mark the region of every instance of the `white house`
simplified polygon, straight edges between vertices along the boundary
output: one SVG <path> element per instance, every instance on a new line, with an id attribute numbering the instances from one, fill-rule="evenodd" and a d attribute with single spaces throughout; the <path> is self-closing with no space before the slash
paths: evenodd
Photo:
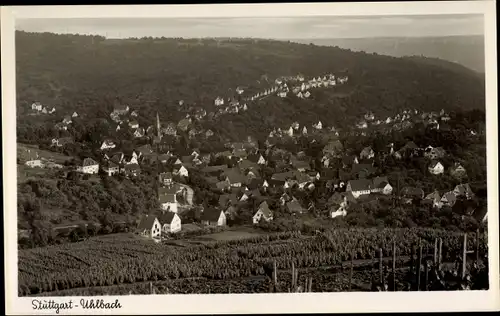
<path id="1" fill-rule="evenodd" d="M 387 195 L 391 194 L 393 190 L 393 188 L 390 184 L 387 178 L 388 177 L 375 177 L 372 182 L 371 192 L 374 193 L 381 193 Z"/>
<path id="2" fill-rule="evenodd" d="M 119 172 L 119 166 L 113 162 L 112 161 L 108 161 L 107 163 L 102 166 L 102 170 L 109 176 L 111 176 Z"/>
<path id="3" fill-rule="evenodd" d="M 280 91 L 279 93 L 278 91 L 278 96 L 282 98 L 285 98 L 287 96 L 287 92 L 285 91 Z"/>
<path id="4" fill-rule="evenodd" d="M 270 221 L 274 218 L 273 217 L 272 213 L 266 201 L 265 201 L 260 204 L 258 209 L 257 211 L 252 218 L 253 224 L 257 224 L 259 223 L 261 219 L 266 221 Z"/>
<path id="5" fill-rule="evenodd" d="M 429 165 L 428 169 L 430 173 L 435 175 L 442 174 L 443 174 L 444 170 L 444 166 L 438 161 L 434 161 Z"/>
<path id="6" fill-rule="evenodd" d="M 32 107 L 32 110 L 41 111 L 43 108 L 42 104 L 39 102 L 34 102 L 31 107 Z"/>
<path id="7" fill-rule="evenodd" d="M 225 226 L 227 221 L 226 216 L 222 210 L 218 209 L 205 209 L 201 217 L 201 221 L 203 225 L 212 226 Z"/>
<path id="8" fill-rule="evenodd" d="M 171 212 L 164 212 L 160 217 L 160 222 L 162 226 L 162 231 L 165 233 L 175 233 L 181 231 L 181 219 L 178 215 L 177 213 Z"/>
<path id="9" fill-rule="evenodd" d="M 101 150 L 112 149 L 116 147 L 116 144 L 111 140 L 104 140 L 100 148 Z"/>
<path id="10" fill-rule="evenodd" d="M 151 215 L 145 215 L 141 220 L 138 226 L 138 231 L 140 235 L 151 238 L 156 239 L 162 238 L 161 237 L 161 226 L 159 220 L 155 217 Z"/>
<path id="11" fill-rule="evenodd" d="M 322 122 L 320 121 L 319 120 L 317 124 L 313 124 L 313 127 L 316 129 L 321 130 L 323 126 L 322 127 Z"/>
<path id="12" fill-rule="evenodd" d="M 129 123 L 129 127 L 132 129 L 136 129 L 139 128 L 139 123 L 136 121 L 130 121 Z"/>
<path id="13" fill-rule="evenodd" d="M 73 117 L 78 117 L 78 113 L 75 111 L 74 113 L 73 111 L 72 117 L 75 118 Z"/>
<path id="14" fill-rule="evenodd" d="M 215 105 L 218 106 L 224 105 L 224 100 L 223 98 L 217 97 L 214 102 Z"/>
<path id="15" fill-rule="evenodd" d="M 178 211 L 178 204 L 175 191 L 174 191 L 169 188 L 160 188 L 159 191 L 159 200 L 160 208 L 163 210 L 175 213 L 179 212 Z"/>
<path id="16" fill-rule="evenodd" d="M 307 134 L 307 129 L 305 125 L 302 130 L 302 134 L 305 135 Z"/>
<path id="17" fill-rule="evenodd" d="M 94 160 L 90 158 L 85 158 L 83 161 L 82 165 L 77 167 L 77 171 L 88 174 L 97 174 L 99 170 L 99 164 Z"/>
<path id="18" fill-rule="evenodd" d="M 312 94 L 308 91 L 307 91 L 302 95 L 306 98 L 309 98 L 311 95 Z"/>
<path id="19" fill-rule="evenodd" d="M 189 172 L 188 171 L 185 167 L 181 165 L 179 169 L 174 171 L 174 174 L 184 177 L 188 177 L 189 176 Z"/>
<path id="20" fill-rule="evenodd" d="M 371 193 L 372 185 L 372 181 L 367 179 L 361 179 L 357 180 L 350 180 L 347 185 L 346 190 L 348 192 L 352 192 L 353 196 L 357 198 L 362 195 L 366 195 Z"/>

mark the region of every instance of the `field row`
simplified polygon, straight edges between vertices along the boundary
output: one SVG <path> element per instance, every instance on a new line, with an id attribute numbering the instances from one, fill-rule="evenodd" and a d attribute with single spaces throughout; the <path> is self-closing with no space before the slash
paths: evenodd
<path id="1" fill-rule="evenodd" d="M 303 236 L 298 233 L 287 233 L 255 237 L 245 240 L 220 241 L 209 244 L 184 248 L 138 240 L 109 239 L 105 241 L 93 239 L 80 243 L 19 251 L 19 295 L 27 295 L 50 291 L 101 286 L 107 286 L 149 281 L 158 281 L 182 278 L 204 277 L 213 280 L 223 280 L 262 275 L 272 262 L 276 261 L 278 269 L 289 269 L 293 262 L 297 268 L 337 265 L 350 259 L 351 254 L 355 253 L 355 259 L 369 259 L 378 257 L 378 250 L 381 246 L 385 256 L 391 255 L 393 242 L 395 242 L 398 255 L 407 255 L 411 253 L 411 245 L 421 240 L 422 245 L 431 248 L 436 238 L 443 238 L 443 254 L 445 260 L 461 252 L 461 235 L 448 232 L 425 229 L 356 229 L 328 231 L 314 237 Z M 481 252 L 486 252 L 487 241 L 481 240 Z M 469 236 L 470 248 L 473 248 L 474 236 Z M 275 243 L 276 239 L 284 242 Z"/>

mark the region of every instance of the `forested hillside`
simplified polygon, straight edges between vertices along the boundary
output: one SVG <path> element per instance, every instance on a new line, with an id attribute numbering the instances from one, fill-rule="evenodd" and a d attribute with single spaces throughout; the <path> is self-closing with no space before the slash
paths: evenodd
<path id="1" fill-rule="evenodd" d="M 404 59 L 351 51 L 333 47 L 324 47 L 268 40 L 164 39 L 145 38 L 141 39 L 111 40 L 95 36 L 63 35 L 16 32 L 18 108 L 18 131 L 60 121 L 62 117 L 75 111 L 89 119 L 108 117 L 114 106 L 123 103 L 140 112 L 139 121 L 152 120 L 158 110 L 163 120 L 177 121 L 185 115 L 179 111 L 178 100 L 184 100 L 185 104 L 211 108 L 217 96 L 234 97 L 236 87 L 244 87 L 245 94 L 267 88 L 277 77 L 301 74 L 309 78 L 328 73 L 346 74 L 350 77 L 347 85 L 333 89 L 318 90 L 308 99 L 269 97 L 257 102 L 244 113 L 228 115 L 223 119 L 226 124 L 211 123 L 219 134 L 242 137 L 259 132 L 263 134 L 276 126 L 300 119 L 302 124 L 311 124 L 319 119 L 336 126 L 352 124 L 355 118 L 369 110 L 378 116 L 389 115 L 402 108 L 413 108 L 430 111 L 484 108 L 484 81 L 466 70 L 462 71 L 417 59 Z M 57 109 L 56 113 L 43 119 L 29 116 L 30 106 L 35 101 Z"/>
<path id="2" fill-rule="evenodd" d="M 307 44 L 312 43 L 317 45 L 330 46 L 337 46 L 342 48 L 381 54 L 397 57 L 408 56 L 424 56 L 432 58 L 437 58 L 460 64 L 480 73 L 484 73 L 485 66 L 484 53 L 484 37 L 479 35 L 472 35 L 470 36 L 455 36 L 433 37 L 414 37 L 366 38 L 324 39 L 299 39 L 291 41 Z"/>

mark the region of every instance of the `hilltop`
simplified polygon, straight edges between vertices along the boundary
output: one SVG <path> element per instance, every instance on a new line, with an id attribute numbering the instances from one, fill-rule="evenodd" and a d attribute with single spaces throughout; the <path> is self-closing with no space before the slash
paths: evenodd
<path id="1" fill-rule="evenodd" d="M 321 39 L 290 39 L 294 42 L 307 44 L 311 43 L 322 46 L 335 46 L 356 51 L 364 51 L 368 53 L 375 53 L 397 57 L 410 56 L 423 56 L 431 58 L 437 58 L 462 65 L 470 69 L 480 73 L 484 73 L 485 66 L 484 53 L 484 38 L 481 36 L 444 36 L 442 37 L 391 37 L 369 38 Z"/>
<path id="2" fill-rule="evenodd" d="M 139 123 L 151 122 L 158 110 L 163 120 L 178 121 L 186 115 L 185 111 L 178 106 L 181 99 L 186 105 L 199 106 L 210 110 L 216 97 L 236 98 L 235 87 L 243 87 L 246 95 L 269 88 L 276 78 L 301 74 L 309 78 L 329 73 L 349 75 L 349 84 L 333 89 L 318 89 L 307 101 L 293 97 L 281 98 L 274 95 L 257 102 L 245 112 L 224 117 L 224 127 L 218 122 L 211 123 L 223 134 L 241 138 L 246 137 L 250 131 L 266 133 L 278 122 L 290 122 L 300 119 L 302 124 L 310 124 L 320 119 L 331 125 L 351 125 L 356 118 L 368 111 L 380 116 L 388 115 L 405 108 L 413 108 L 425 111 L 484 108 L 484 80 L 464 68 L 447 67 L 422 57 L 410 59 L 392 57 L 337 48 L 268 40 L 230 39 L 178 39 L 156 38 L 110 40 L 97 36 L 63 35 L 16 32 L 18 106 L 17 114 L 24 121 L 18 125 L 18 130 L 50 122 L 54 124 L 64 116 L 76 111 L 88 119 L 108 118 L 114 106 L 125 104 L 140 111 Z M 33 120 L 29 114 L 31 104 L 35 101 L 58 108 L 56 114 L 44 120 L 38 116 Z"/>

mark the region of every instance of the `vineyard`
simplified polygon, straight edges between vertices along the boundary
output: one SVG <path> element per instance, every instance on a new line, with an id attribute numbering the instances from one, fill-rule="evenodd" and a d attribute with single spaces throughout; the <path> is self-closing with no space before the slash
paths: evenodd
<path id="1" fill-rule="evenodd" d="M 104 241 L 96 238 L 78 243 L 25 250 L 20 250 L 18 258 L 19 296 L 42 295 L 47 292 L 63 293 L 68 290 L 79 292 L 91 287 L 120 287 L 129 289 L 140 282 L 166 283 L 173 293 L 186 293 L 185 284 L 224 284 L 219 291 L 226 293 L 230 290 L 227 285 L 232 284 L 237 278 L 246 280 L 234 284 L 234 292 L 266 292 L 268 268 L 274 261 L 278 270 L 302 269 L 309 268 L 317 283 L 324 278 L 318 268 L 339 265 L 352 259 L 377 259 L 381 248 L 384 256 L 391 256 L 395 248 L 400 256 L 412 255 L 412 246 L 419 242 L 424 249 L 432 249 L 437 239 L 442 240 L 443 261 L 455 261 L 463 248 L 463 235 L 445 231 L 411 228 L 413 229 L 352 229 L 327 231 L 311 236 L 293 232 L 253 237 L 245 240 L 218 241 L 204 245 L 181 247 L 138 240 L 108 239 Z M 478 247 L 480 253 L 487 254 L 487 241 L 484 233 L 477 244 L 472 233 L 466 243 L 469 248 Z M 332 291 L 336 289 L 315 284 L 315 289 Z M 324 280 L 325 284 L 332 283 L 332 280 Z M 196 278 L 204 278 L 203 282 L 198 282 Z M 242 288 L 246 283 L 254 285 Z M 199 288 L 197 293 L 203 292 Z"/>

